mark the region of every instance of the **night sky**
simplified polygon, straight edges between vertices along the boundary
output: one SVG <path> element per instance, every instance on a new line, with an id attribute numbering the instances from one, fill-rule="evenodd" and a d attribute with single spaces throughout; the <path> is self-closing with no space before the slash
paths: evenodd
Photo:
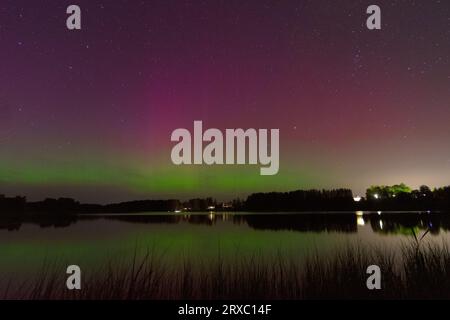
<path id="1" fill-rule="evenodd" d="M 421 183 L 432 187 L 450 185 L 450 0 L 398 1 L 355 1 L 315 0 L 275 1 L 212 0 L 208 1 L 38 0 L 33 1 L 1 0 L 0 5 L 0 195 L 25 195 L 30 199 L 67 196 L 90 202 L 111 202 L 144 198 L 185 198 L 197 196 L 211 196 L 224 200 L 261 191 L 286 191 L 294 189 L 348 187 L 359 195 L 371 184 L 405 183 L 417 188 Z M 274 176 L 259 176 L 259 166 L 174 166 L 170 160 L 171 132 L 179 127 L 192 130 L 193 120 L 202 120 L 205 128 L 280 128 L 280 172 Z M 69 31 L 66 27 L 66 7 L 77 3 L 82 9 L 82 31 Z M 369 31 L 366 27 L 366 8 L 371 4 L 380 5 L 382 12 L 382 30 Z"/>

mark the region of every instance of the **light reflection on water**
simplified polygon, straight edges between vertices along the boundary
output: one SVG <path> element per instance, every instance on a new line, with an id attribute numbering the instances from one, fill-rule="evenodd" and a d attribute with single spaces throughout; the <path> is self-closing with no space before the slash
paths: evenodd
<path id="1" fill-rule="evenodd" d="M 207 261 L 215 259 L 220 255 L 221 259 L 230 260 L 245 256 L 256 254 L 262 257 L 270 257 L 281 253 L 295 259 L 300 259 L 317 251 L 321 255 L 333 254 L 339 246 L 358 245 L 378 247 L 387 247 L 397 251 L 403 244 L 413 241 L 413 233 L 420 235 L 429 231 L 424 240 L 450 243 L 450 214 L 408 213 L 349 213 L 273 214 L 269 213 L 257 214 L 208 212 L 203 214 L 165 213 L 82 216 L 57 220 L 50 219 L 35 221 L 0 221 L 0 251 L 2 255 L 0 262 L 0 274 L 30 275 L 39 270 L 44 261 L 56 260 L 62 263 L 77 264 L 86 269 L 102 266 L 113 258 L 125 261 L 133 256 L 136 248 L 140 252 L 148 248 L 159 253 L 161 258 L 169 264 L 176 264 L 187 257 L 195 261 Z"/>

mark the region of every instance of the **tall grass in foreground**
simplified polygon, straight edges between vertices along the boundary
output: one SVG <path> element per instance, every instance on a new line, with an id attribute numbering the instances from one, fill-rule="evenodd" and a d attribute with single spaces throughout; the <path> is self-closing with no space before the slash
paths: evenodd
<path id="1" fill-rule="evenodd" d="M 233 261 L 225 261 L 219 257 L 216 261 L 210 261 L 199 263 L 186 256 L 178 266 L 168 265 L 160 256 L 149 250 L 143 257 L 135 255 L 131 263 L 112 261 L 94 272 L 83 272 L 82 291 L 68 291 L 65 286 L 66 280 L 65 270 L 56 263 L 46 263 L 39 277 L 31 283 L 13 284 L 11 280 L 5 288 L 0 288 L 0 298 L 17 299 L 333 299 L 376 299 L 429 298 L 450 299 L 450 251 L 447 245 L 413 243 L 405 246 L 399 255 L 387 249 L 375 249 L 358 246 L 350 246 L 337 252 L 333 256 L 325 257 L 313 254 L 301 261 L 280 254 L 268 260 L 257 254 Z M 382 289 L 369 291 L 366 286 L 366 267 L 373 264 L 380 266 L 382 273 Z"/>

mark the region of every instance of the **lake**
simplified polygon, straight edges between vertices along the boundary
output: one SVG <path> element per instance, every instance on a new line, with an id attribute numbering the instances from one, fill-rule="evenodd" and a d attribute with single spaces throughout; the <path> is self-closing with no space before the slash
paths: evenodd
<path id="1" fill-rule="evenodd" d="M 353 243 L 397 248 L 403 243 L 413 241 L 414 237 L 412 230 L 419 235 L 430 229 L 424 240 L 435 241 L 450 241 L 450 215 L 406 212 L 368 213 L 357 212 L 352 214 L 346 213 L 215 213 L 180 214 L 166 213 L 92 215 L 81 215 L 73 219 L 44 219 L 37 222 L 0 222 L 0 248 L 2 255 L 0 270 L 1 274 L 39 268 L 45 259 L 57 257 L 73 264 L 90 266 L 102 264 L 104 260 L 117 256 L 124 257 L 133 255 L 136 248 L 150 248 L 160 251 L 166 258 L 175 260 L 184 254 L 200 259 L 212 259 L 220 253 L 223 258 L 227 258 L 250 254 L 271 255 L 279 253 L 301 256 L 308 254 L 312 250 L 317 250 L 322 254 L 327 254 L 338 246 Z"/>
<path id="2" fill-rule="evenodd" d="M 263 259 L 270 259 L 282 255 L 298 261 L 315 254 L 323 256 L 332 255 L 341 247 L 361 245 L 372 248 L 387 248 L 397 251 L 407 244 L 415 241 L 414 235 L 418 238 L 425 234 L 423 242 L 450 243 L 450 215 L 443 213 L 411 212 L 296 213 L 209 213 L 192 214 L 172 213 L 121 214 L 101 215 L 85 215 L 57 220 L 49 218 L 36 221 L 0 221 L 0 285 L 5 286 L 5 281 L 31 279 L 40 273 L 45 263 L 72 264 L 79 265 L 86 275 L 119 261 L 125 267 L 130 266 L 132 260 L 149 252 L 170 267 L 185 263 L 187 257 L 191 263 L 205 265 L 218 259 L 229 263 L 253 256 Z"/>

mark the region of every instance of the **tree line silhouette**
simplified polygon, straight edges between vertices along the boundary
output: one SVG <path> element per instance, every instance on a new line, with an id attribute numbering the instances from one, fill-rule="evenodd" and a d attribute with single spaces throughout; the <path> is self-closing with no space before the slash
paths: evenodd
<path id="1" fill-rule="evenodd" d="M 13 217 L 69 215 L 96 213 L 127 213 L 150 212 L 174 212 L 178 211 L 189 212 L 222 211 L 278 212 L 333 211 L 377 210 L 390 211 L 445 211 L 450 210 L 450 186 L 432 189 L 426 186 L 422 186 L 418 189 L 414 190 L 403 184 L 389 186 L 371 186 L 367 190 L 364 198 L 355 197 L 350 189 L 314 190 L 301 190 L 286 192 L 255 193 L 248 196 L 246 200 L 236 199 L 229 203 L 221 203 L 211 198 L 199 198 L 183 201 L 175 199 L 163 200 L 148 200 L 132 201 L 102 205 L 98 204 L 83 204 L 71 198 L 47 199 L 35 202 L 30 202 L 24 197 L 6 197 L 0 194 L 0 217 Z"/>
<path id="2" fill-rule="evenodd" d="M 333 190 L 300 190 L 289 192 L 281 192 L 259 193 L 253 194 L 248 197 L 244 205 L 246 210 L 251 211 L 329 211 L 352 210 L 354 209 L 354 201 L 351 189 L 335 189 Z"/>

